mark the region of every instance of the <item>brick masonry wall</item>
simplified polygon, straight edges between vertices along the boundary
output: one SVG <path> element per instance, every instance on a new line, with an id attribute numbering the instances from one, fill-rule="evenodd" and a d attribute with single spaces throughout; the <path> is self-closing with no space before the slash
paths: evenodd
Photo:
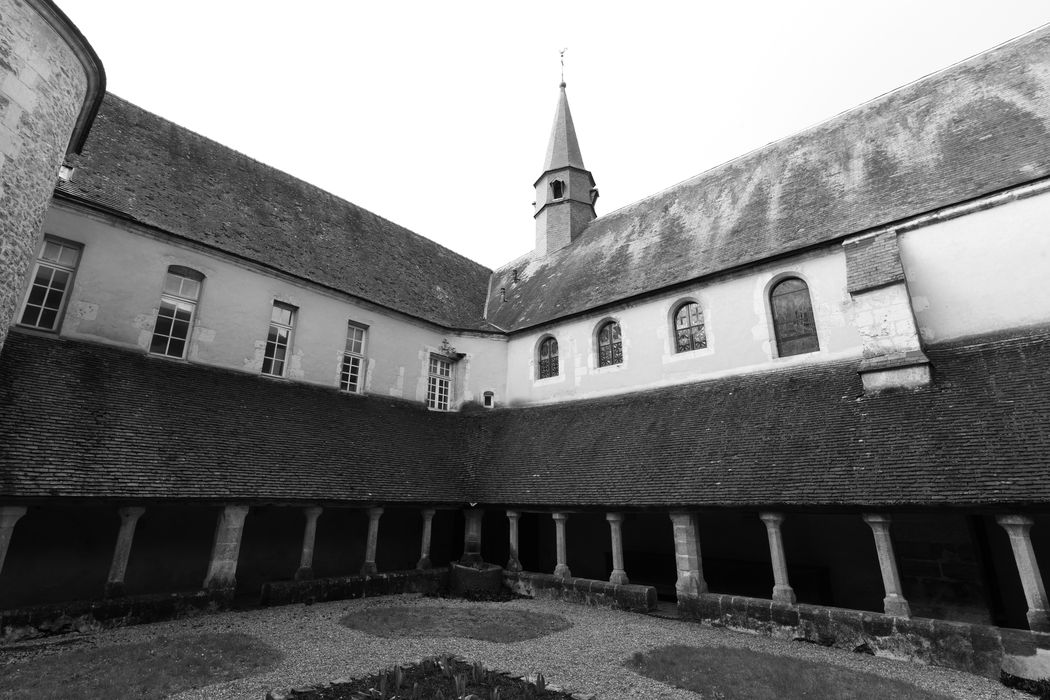
<path id="1" fill-rule="evenodd" d="M 44 215 L 53 193 L 56 177 L 87 89 L 87 75 L 75 54 L 46 21 L 27 3 L 16 0 L 0 0 L 0 349 L 19 306 L 25 274 L 34 256 Z"/>

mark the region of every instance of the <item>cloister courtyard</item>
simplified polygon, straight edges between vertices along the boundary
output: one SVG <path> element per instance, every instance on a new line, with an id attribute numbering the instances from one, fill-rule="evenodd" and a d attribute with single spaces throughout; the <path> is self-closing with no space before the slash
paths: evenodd
<path id="1" fill-rule="evenodd" d="M 281 697 L 290 691 L 363 676 L 430 657 L 453 655 L 493 670 L 533 679 L 541 673 L 547 685 L 578 698 L 628 699 L 674 699 L 760 697 L 763 667 L 798 667 L 828 671 L 841 685 L 796 697 L 873 697 L 865 688 L 878 687 L 882 697 L 946 698 L 1030 698 L 987 678 L 913 663 L 739 632 L 679 620 L 550 600 L 517 599 L 504 602 L 472 602 L 409 594 L 219 613 L 95 632 L 64 635 L 7 644 L 0 657 L 0 697 L 159 697 L 223 699 Z M 743 658 L 743 672 L 723 663 L 709 670 L 723 683 L 702 695 L 646 676 L 647 659 L 666 648 L 699 655 L 715 652 Z M 171 675 L 172 686 L 143 690 L 135 681 L 145 666 L 146 675 Z M 688 673 L 702 673 L 699 662 L 691 661 Z M 184 666 L 182 671 L 170 670 L 175 656 Z M 754 686 L 755 696 L 740 692 Z"/>

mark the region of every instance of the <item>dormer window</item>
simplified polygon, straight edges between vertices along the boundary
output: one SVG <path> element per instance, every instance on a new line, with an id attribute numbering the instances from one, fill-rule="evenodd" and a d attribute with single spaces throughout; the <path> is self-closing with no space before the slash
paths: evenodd
<path id="1" fill-rule="evenodd" d="M 552 199 L 557 200 L 564 198 L 565 182 L 558 180 L 556 180 L 551 183 L 552 193 Z"/>

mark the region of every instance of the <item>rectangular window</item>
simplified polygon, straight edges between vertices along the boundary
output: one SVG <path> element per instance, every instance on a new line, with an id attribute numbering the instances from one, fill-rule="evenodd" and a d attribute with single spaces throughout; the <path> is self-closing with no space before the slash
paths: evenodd
<path id="1" fill-rule="evenodd" d="M 280 377 L 284 377 L 287 358 L 291 345 L 291 337 L 294 326 L 296 311 L 296 307 L 274 301 L 262 368 L 262 374 Z"/>
<path id="2" fill-rule="evenodd" d="M 427 393 L 427 407 L 431 409 L 445 411 L 449 410 L 451 397 L 452 373 L 452 363 L 447 359 L 431 354 L 429 362 Z"/>
<path id="3" fill-rule="evenodd" d="M 360 393 L 362 383 L 366 329 L 353 323 L 348 323 L 346 342 L 340 377 L 340 388 L 345 391 Z"/>
<path id="4" fill-rule="evenodd" d="M 201 278 L 190 271 L 169 270 L 166 276 L 150 347 L 150 353 L 178 358 L 184 358 L 191 331 L 193 318 L 196 308 L 201 286 Z"/>
<path id="5" fill-rule="evenodd" d="M 59 323 L 68 295 L 79 258 L 80 248 L 74 245 L 47 238 L 43 243 L 19 322 L 22 325 L 43 330 L 53 331 L 58 329 Z"/>

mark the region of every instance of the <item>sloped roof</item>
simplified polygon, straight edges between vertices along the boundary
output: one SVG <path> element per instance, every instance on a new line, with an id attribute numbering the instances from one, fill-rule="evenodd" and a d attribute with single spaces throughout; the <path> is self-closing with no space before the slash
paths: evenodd
<path id="1" fill-rule="evenodd" d="M 864 398 L 855 360 L 738 376 L 607 398 L 496 412 L 484 426 L 491 450 L 478 473 L 478 489 L 489 502 L 577 506 L 635 506 L 678 505 L 717 507 L 826 506 L 1024 505 L 1050 502 L 1050 430 L 1046 430 L 1050 407 L 1050 331 L 1007 340 L 988 338 L 927 350 L 936 374 L 932 387 Z"/>
<path id="2" fill-rule="evenodd" d="M 490 270 L 373 213 L 148 112 L 112 94 L 107 94 L 80 157 L 70 157 L 76 168 L 72 181 L 58 183 L 57 192 L 119 211 L 137 221 L 426 320 L 454 328 L 493 330 L 483 320 L 486 287 Z"/>
<path id="3" fill-rule="evenodd" d="M 128 500 L 162 499 L 345 502 L 487 503 L 571 507 L 818 507 L 1020 506 L 1049 503 L 1050 328 L 1019 337 L 973 339 L 927 350 L 936 372 L 932 387 L 864 398 L 854 362 L 840 362 L 738 376 L 601 399 L 470 414 L 438 413 L 388 398 L 349 396 L 334 390 L 146 356 L 135 352 L 11 331 L 0 360 L 0 497 L 98 497 Z"/>
<path id="4" fill-rule="evenodd" d="M 491 280 L 487 319 L 507 330 L 521 329 L 657 289 L 832 240 L 1032 180 L 1050 175 L 1050 25 L 1016 40 L 890 93 L 819 125 L 733 160 L 641 201 L 596 219 L 572 244 L 545 257 L 519 259 L 495 272 Z M 500 288 L 506 288 L 506 301 L 501 301 Z"/>
<path id="5" fill-rule="evenodd" d="M 166 361 L 110 347 L 29 335 L 14 330 L 4 342 L 0 372 L 0 494 L 28 497 L 102 497 L 114 499 L 275 500 L 330 502 L 461 502 L 470 489 L 459 462 L 465 435 L 458 415 L 428 411 L 420 406 L 383 398 L 352 396 L 338 391 L 187 363 Z"/>

